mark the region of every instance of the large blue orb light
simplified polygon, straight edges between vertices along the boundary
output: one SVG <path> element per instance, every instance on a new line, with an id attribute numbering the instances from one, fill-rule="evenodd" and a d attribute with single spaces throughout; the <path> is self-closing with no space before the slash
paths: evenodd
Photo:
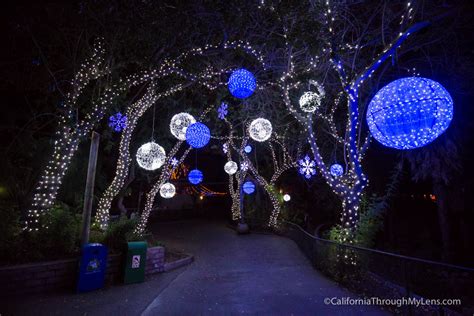
<path id="1" fill-rule="evenodd" d="M 189 172 L 188 177 L 189 182 L 195 185 L 196 185 L 202 182 L 203 180 L 203 173 L 198 169 L 194 169 Z"/>
<path id="2" fill-rule="evenodd" d="M 377 141 L 388 147 L 399 149 L 411 149 L 421 147 L 433 141 L 447 129 L 453 117 L 453 101 L 450 95 L 442 85 L 435 81 L 426 78 L 414 77 L 408 77 L 393 81 L 378 91 L 368 106 L 367 115 L 367 122 L 371 133 Z"/>
<path id="3" fill-rule="evenodd" d="M 228 88 L 231 94 L 235 97 L 240 99 L 244 99 L 250 97 L 253 93 L 256 87 L 256 81 L 255 77 L 253 73 L 243 68 L 236 70 L 231 74 L 228 83 Z"/>
<path id="4" fill-rule="evenodd" d="M 247 194 L 249 195 L 254 193 L 255 191 L 255 184 L 251 181 L 246 181 L 242 186 L 243 191 Z"/>
<path id="5" fill-rule="evenodd" d="M 196 122 L 196 123 L 190 125 L 186 130 L 186 140 L 189 145 L 194 148 L 201 148 L 205 146 L 209 143 L 210 137 L 210 131 L 208 127 L 204 124 L 200 122 Z"/>

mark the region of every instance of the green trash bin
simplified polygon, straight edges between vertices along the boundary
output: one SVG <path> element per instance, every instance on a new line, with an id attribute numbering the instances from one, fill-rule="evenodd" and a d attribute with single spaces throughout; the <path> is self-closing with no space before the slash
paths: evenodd
<path id="1" fill-rule="evenodd" d="M 125 284 L 143 282 L 145 277 L 146 256 L 147 252 L 147 243 L 141 241 L 139 242 L 128 242 L 127 252 L 125 265 L 124 282 Z"/>

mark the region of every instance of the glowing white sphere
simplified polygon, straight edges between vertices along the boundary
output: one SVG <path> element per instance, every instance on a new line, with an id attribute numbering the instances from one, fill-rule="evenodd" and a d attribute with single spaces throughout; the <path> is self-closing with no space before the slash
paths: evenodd
<path id="1" fill-rule="evenodd" d="M 283 199 L 286 203 L 287 202 L 291 200 L 291 196 L 289 194 L 285 194 L 283 197 Z"/>
<path id="2" fill-rule="evenodd" d="M 142 145 L 138 150 L 136 156 L 136 160 L 140 167 L 147 170 L 155 170 L 159 168 L 164 164 L 166 157 L 166 153 L 163 147 L 153 142 L 149 142 Z"/>
<path id="3" fill-rule="evenodd" d="M 174 185 L 170 183 L 164 183 L 160 188 L 160 193 L 161 197 L 168 199 L 173 197 L 175 194 L 176 193 L 176 189 Z"/>
<path id="4" fill-rule="evenodd" d="M 170 124 L 170 130 L 173 135 L 174 136 L 178 139 L 183 141 L 186 140 L 186 131 L 188 127 L 196 122 L 195 118 L 191 115 L 187 113 L 183 112 L 177 114 L 172 117 Z"/>
<path id="5" fill-rule="evenodd" d="M 271 136 L 272 130 L 272 124 L 267 119 L 261 118 L 259 118 L 252 121 L 249 127 L 249 134 L 252 139 L 256 141 L 261 142 L 268 140 Z"/>
<path id="6" fill-rule="evenodd" d="M 238 166 L 236 162 L 232 161 L 228 161 L 224 166 L 224 169 L 227 174 L 232 175 L 236 173 L 238 168 Z"/>
<path id="7" fill-rule="evenodd" d="M 300 97 L 299 102 L 300 107 L 302 111 L 307 112 L 313 112 L 320 106 L 321 100 L 316 92 L 307 91 Z"/>

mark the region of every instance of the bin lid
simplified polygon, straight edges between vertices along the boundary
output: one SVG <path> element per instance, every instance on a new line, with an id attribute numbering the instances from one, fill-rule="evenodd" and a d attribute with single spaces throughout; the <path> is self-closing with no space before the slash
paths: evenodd
<path id="1" fill-rule="evenodd" d="M 135 241 L 133 242 L 128 242 L 128 249 L 142 249 L 147 248 L 147 242 L 143 241 Z"/>
<path id="2" fill-rule="evenodd" d="M 106 247 L 102 244 L 98 243 L 89 243 L 87 244 L 86 244 L 82 247 L 85 248 L 91 248 L 102 247 Z"/>

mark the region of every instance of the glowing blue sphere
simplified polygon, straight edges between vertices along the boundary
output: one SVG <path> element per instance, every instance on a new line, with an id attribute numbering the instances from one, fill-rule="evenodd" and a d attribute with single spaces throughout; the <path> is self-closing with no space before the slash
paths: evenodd
<path id="1" fill-rule="evenodd" d="M 195 185 L 196 185 L 202 182 L 203 180 L 203 174 L 200 170 L 196 169 L 194 169 L 189 172 L 188 177 L 189 182 Z"/>
<path id="2" fill-rule="evenodd" d="M 254 193 L 255 191 L 255 184 L 251 181 L 247 181 L 243 184 L 242 188 L 245 193 L 249 195 Z"/>
<path id="3" fill-rule="evenodd" d="M 342 175 L 344 171 L 343 167 L 339 164 L 333 164 L 332 166 L 331 164 L 330 171 L 331 175 L 335 177 L 338 177 Z"/>
<path id="4" fill-rule="evenodd" d="M 378 91 L 368 106 L 367 115 L 367 122 L 372 136 L 382 144 L 388 147 L 399 149 L 411 149 L 421 147 L 433 141 L 447 129 L 453 117 L 453 101 L 450 95 L 442 85 L 435 81 L 426 78 L 414 77 L 408 77 L 393 81 Z"/>
<path id="5" fill-rule="evenodd" d="M 196 123 L 190 125 L 186 130 L 186 140 L 189 145 L 194 148 L 201 148 L 205 146 L 209 143 L 210 139 L 210 131 L 208 127 L 204 124 L 200 122 L 196 122 Z"/>
<path id="6" fill-rule="evenodd" d="M 244 147 L 244 151 L 247 153 L 251 153 L 252 149 L 251 145 L 247 145 Z"/>
<path id="7" fill-rule="evenodd" d="M 256 81 L 255 77 L 253 73 L 243 68 L 241 68 L 232 72 L 228 82 L 228 88 L 231 94 L 235 97 L 240 99 L 244 99 L 250 97 L 254 93 L 256 86 Z"/>

